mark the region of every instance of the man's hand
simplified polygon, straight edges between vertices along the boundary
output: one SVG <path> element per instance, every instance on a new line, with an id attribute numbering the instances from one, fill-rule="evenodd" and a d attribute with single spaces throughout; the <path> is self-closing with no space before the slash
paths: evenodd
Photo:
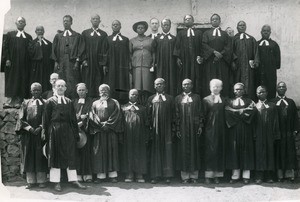
<path id="1" fill-rule="evenodd" d="M 249 60 L 249 64 L 251 68 L 255 68 L 254 64 L 254 60 Z"/>
<path id="2" fill-rule="evenodd" d="M 219 59 L 221 59 L 223 56 L 220 52 L 216 51 L 214 51 L 214 55 Z"/>
<path id="3" fill-rule="evenodd" d="M 237 66 L 235 62 L 232 62 L 232 66 L 231 64 L 232 68 L 232 70 L 235 71 L 237 70 Z"/>
<path id="4" fill-rule="evenodd" d="M 178 132 L 176 132 L 176 136 L 180 139 L 181 139 L 181 134 L 178 130 Z"/>
<path id="5" fill-rule="evenodd" d="M 154 65 L 152 65 L 150 69 L 150 72 L 154 72 Z"/>
<path id="6" fill-rule="evenodd" d="M 10 60 L 6 60 L 6 67 L 11 67 L 11 61 Z"/>
<path id="7" fill-rule="evenodd" d="M 41 133 L 42 129 L 42 127 L 37 127 L 34 131 L 34 135 L 39 135 Z"/>
<path id="8" fill-rule="evenodd" d="M 60 69 L 59 66 L 58 62 L 55 62 L 54 69 L 55 70 L 59 70 Z"/>
<path id="9" fill-rule="evenodd" d="M 183 65 L 181 60 L 178 58 L 177 59 L 177 65 L 181 68 L 182 68 L 182 64 Z"/>
<path id="10" fill-rule="evenodd" d="M 82 63 L 83 68 L 84 67 L 88 67 L 88 63 L 87 60 L 84 60 Z"/>
<path id="11" fill-rule="evenodd" d="M 107 66 L 103 66 L 103 72 L 105 76 L 108 72 L 108 67 Z"/>
<path id="12" fill-rule="evenodd" d="M 74 65 L 74 68 L 72 69 L 77 70 L 79 69 L 79 61 L 76 61 Z"/>
<path id="13" fill-rule="evenodd" d="M 197 134 L 199 138 L 202 133 L 202 129 L 203 128 L 199 127 L 197 133 Z"/>
<path id="14" fill-rule="evenodd" d="M 202 64 L 204 60 L 201 56 L 197 56 L 196 60 L 198 64 Z"/>
<path id="15" fill-rule="evenodd" d="M 29 130 L 30 133 L 33 134 L 34 134 L 35 130 L 31 127 Z"/>

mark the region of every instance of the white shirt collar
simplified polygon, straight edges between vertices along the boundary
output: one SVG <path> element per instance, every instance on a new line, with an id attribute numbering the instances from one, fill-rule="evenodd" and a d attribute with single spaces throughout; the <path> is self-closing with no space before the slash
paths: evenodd
<path id="1" fill-rule="evenodd" d="M 56 94 L 56 95 L 58 99 L 58 104 L 67 104 L 65 97 L 66 96 L 61 96 Z"/>
<path id="2" fill-rule="evenodd" d="M 187 31 L 187 37 L 194 36 L 195 36 L 194 31 L 192 28 L 188 28 Z"/>
<path id="3" fill-rule="evenodd" d="M 63 34 L 64 38 L 66 36 L 72 36 L 72 32 L 69 30 L 65 30 Z"/>
<path id="4" fill-rule="evenodd" d="M 85 104 L 85 98 L 79 98 L 78 100 L 78 104 Z"/>
<path id="5" fill-rule="evenodd" d="M 248 34 L 244 33 L 242 33 L 241 32 L 240 37 L 241 40 L 245 38 L 248 39 L 250 38 Z"/>
<path id="6" fill-rule="evenodd" d="M 116 41 L 117 39 L 117 38 L 121 41 L 124 39 L 121 37 L 121 33 L 117 33 L 113 38 L 113 41 Z"/>
<path id="7" fill-rule="evenodd" d="M 242 101 L 242 97 L 239 97 L 235 98 L 235 100 L 233 102 L 234 107 L 235 106 L 240 106 L 238 105 L 243 106 L 245 105 L 245 104 L 243 100 Z"/>
<path id="8" fill-rule="evenodd" d="M 153 98 L 152 102 L 159 102 L 159 96 L 161 96 L 162 101 L 166 101 L 166 98 L 164 94 L 162 92 L 161 94 L 157 93 L 156 92 L 156 96 Z"/>
<path id="9" fill-rule="evenodd" d="M 22 31 L 18 30 L 17 30 L 16 38 L 17 37 L 23 36 L 22 37 L 22 38 L 26 38 L 26 36 L 23 29 Z"/>
<path id="10" fill-rule="evenodd" d="M 282 101 L 286 106 L 288 106 L 288 102 L 285 100 L 286 96 L 282 96 L 281 98 L 281 96 L 276 96 L 280 99 L 276 104 L 277 106 L 281 106 L 280 105 Z"/>
<path id="11" fill-rule="evenodd" d="M 214 30 L 212 36 L 216 36 L 220 37 L 221 36 L 220 27 L 213 27 Z"/>
<path id="12" fill-rule="evenodd" d="M 221 100 L 220 94 L 216 95 L 212 93 L 211 95 L 213 96 L 214 100 L 213 99 L 214 103 L 222 103 L 222 98 Z"/>

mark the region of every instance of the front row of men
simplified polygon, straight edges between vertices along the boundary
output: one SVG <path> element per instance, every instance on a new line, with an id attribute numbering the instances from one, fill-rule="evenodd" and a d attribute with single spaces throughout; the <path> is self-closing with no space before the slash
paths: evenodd
<path id="1" fill-rule="evenodd" d="M 60 180 L 61 169 L 67 169 L 68 181 L 78 188 L 86 189 L 79 181 L 99 183 L 108 176 L 112 182 L 117 182 L 118 172 L 126 173 L 125 182 L 145 182 L 145 177 L 148 172 L 152 183 L 157 183 L 160 179 L 169 184 L 175 170 L 181 171 L 182 183 L 196 183 L 198 179 L 198 170 L 205 170 L 205 183 L 219 183 L 219 179 L 224 176 L 224 170 L 232 170 L 230 183 L 234 183 L 242 178 L 244 183 L 248 185 L 250 178 L 250 171 L 255 171 L 255 182 L 259 184 L 264 180 L 272 183 L 274 171 L 276 171 L 278 180 L 288 179 L 293 180 L 296 163 L 295 136 L 299 130 L 297 110 L 294 101 L 284 96 L 287 89 L 285 82 L 279 82 L 277 86 L 278 97 L 267 101 L 267 89 L 262 86 L 257 88 L 258 103 L 254 103 L 251 99 L 245 97 L 244 84 L 238 83 L 234 85 L 235 98 L 229 99 L 219 96 L 222 89 L 222 81 L 217 79 L 210 80 L 211 95 L 201 100 L 199 95 L 192 93 L 193 85 L 191 79 L 185 79 L 182 83 L 183 92 L 175 98 L 164 93 L 165 85 L 164 79 L 159 78 L 154 81 L 155 94 L 149 97 L 146 107 L 137 103 L 138 91 L 132 88 L 129 93 L 129 102 L 123 106 L 119 105 L 118 101 L 110 97 L 110 87 L 105 84 L 100 85 L 99 90 L 100 98 L 94 101 L 86 96 L 88 90 L 85 84 L 81 83 L 77 85 L 78 98 L 72 101 L 64 96 L 66 89 L 66 84 L 64 80 L 57 80 L 55 84 L 56 94 L 47 100 L 41 99 L 42 86 L 38 83 L 32 83 L 31 88 L 32 98 L 23 102 L 17 127 L 21 135 L 24 160 L 24 169 L 29 189 L 38 183 L 39 187 L 45 187 L 46 173 L 50 167 L 50 181 L 55 183 L 55 190 L 61 191 Z M 42 151 L 43 142 L 48 142 L 44 148 L 47 159 L 43 156 Z"/>

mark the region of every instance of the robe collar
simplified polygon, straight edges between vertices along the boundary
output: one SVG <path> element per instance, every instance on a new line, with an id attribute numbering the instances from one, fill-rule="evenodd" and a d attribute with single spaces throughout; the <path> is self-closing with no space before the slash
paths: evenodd
<path id="1" fill-rule="evenodd" d="M 99 31 L 100 29 L 97 27 L 96 29 L 92 27 L 92 29 L 91 27 L 92 31 L 90 35 L 90 36 L 94 36 L 94 34 L 97 34 L 98 36 L 102 36 L 101 35 Z"/>
<path id="2" fill-rule="evenodd" d="M 213 31 L 212 36 L 216 36 L 214 37 L 218 36 L 216 37 L 221 37 L 221 30 L 220 32 L 221 28 L 219 27 L 212 27 Z"/>

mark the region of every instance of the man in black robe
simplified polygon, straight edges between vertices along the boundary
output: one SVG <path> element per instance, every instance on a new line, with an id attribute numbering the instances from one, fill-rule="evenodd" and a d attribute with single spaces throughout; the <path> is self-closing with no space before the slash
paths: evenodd
<path id="1" fill-rule="evenodd" d="M 105 66 L 107 62 L 107 33 L 100 29 L 99 30 L 99 25 L 101 21 L 99 15 L 95 14 L 91 16 L 91 21 L 92 27 L 83 31 L 82 34 L 85 44 L 85 55 L 86 59 L 82 65 L 82 81 L 86 84 L 88 89 L 89 89 L 88 96 L 94 98 L 99 96 L 98 87 L 103 83 L 104 79 L 104 72 L 107 72 L 107 67 Z"/>
<path id="2" fill-rule="evenodd" d="M 267 100 L 267 89 L 263 86 L 259 86 L 257 89 L 257 96 L 259 100 L 256 104 L 257 111 L 258 111 L 255 122 L 255 131 L 254 135 L 255 141 L 255 174 L 256 180 L 254 181 L 258 184 L 261 184 L 263 179 L 267 180 L 268 184 L 273 182 L 275 167 L 275 151 L 274 144 L 275 146 L 275 141 L 280 139 L 280 134 L 278 118 L 278 113 L 275 104 Z"/>
<path id="3" fill-rule="evenodd" d="M 29 81 L 29 77 L 30 59 L 28 49 L 29 44 L 32 39 L 31 35 L 30 35 L 23 30 L 26 25 L 26 20 L 22 17 L 18 17 L 15 23 L 17 28 L 17 31 L 12 31 L 7 33 L 7 37 L 5 41 L 4 50 L 6 56 L 5 79 L 5 95 L 7 98 L 7 100 L 3 107 L 6 108 L 12 107 L 19 108 L 24 98 L 28 98 L 29 94 L 30 86 Z"/>
<path id="4" fill-rule="evenodd" d="M 129 39 L 120 33 L 121 25 L 120 21 L 114 20 L 112 23 L 112 28 L 113 32 L 112 35 L 108 36 L 107 41 L 108 42 L 107 65 L 106 63 L 108 73 L 104 71 L 105 75 L 105 82 L 110 86 L 111 90 L 111 96 L 116 99 L 121 103 L 125 103 L 128 97 L 127 95 L 130 88 L 129 73 L 130 54 L 129 49 Z"/>
<path id="5" fill-rule="evenodd" d="M 228 100 L 225 109 L 225 113 L 226 121 L 229 131 L 226 142 L 226 169 L 232 170 L 232 174 L 231 178 L 230 183 L 235 183 L 240 179 L 241 171 L 244 184 L 248 184 L 250 177 L 250 170 L 254 170 L 255 166 L 254 161 L 254 149 L 253 118 L 256 112 L 255 107 L 254 108 L 255 103 L 250 99 L 244 96 L 245 92 L 244 85 L 243 83 L 236 83 L 234 86 L 234 90 L 235 98 Z"/>
<path id="6" fill-rule="evenodd" d="M 277 85 L 277 90 L 278 96 L 270 101 L 275 102 L 278 112 L 279 120 L 280 136 L 280 140 L 276 142 L 275 153 L 276 151 L 275 158 L 278 181 L 282 181 L 284 178 L 293 181 L 295 177 L 295 171 L 297 163 L 296 157 L 295 138 L 299 131 L 299 119 L 295 102 L 291 99 L 286 97 L 285 94 L 287 90 L 287 85 L 283 82 L 279 82 Z"/>
<path id="7" fill-rule="evenodd" d="M 154 40 L 156 37 L 160 36 L 160 33 L 158 31 L 160 25 L 159 24 L 159 20 L 157 18 L 154 18 L 150 19 L 150 27 L 151 31 L 150 35 L 147 36 Z"/>
<path id="8" fill-rule="evenodd" d="M 158 178 L 163 177 L 166 183 L 170 183 L 170 178 L 174 176 L 173 163 L 173 145 L 172 140 L 175 134 L 175 115 L 174 98 L 169 95 L 164 93 L 165 83 L 164 79 L 159 78 L 154 81 L 154 86 L 156 93 L 148 98 L 147 105 L 147 111 L 149 119 L 150 126 L 152 130 L 150 136 L 151 140 L 150 163 L 150 171 L 151 183 L 157 183 Z"/>
<path id="9" fill-rule="evenodd" d="M 259 63 L 258 70 L 258 85 L 265 85 L 268 90 L 268 99 L 272 99 L 275 98 L 276 94 L 277 74 L 277 69 L 280 69 L 281 63 L 281 59 L 280 48 L 278 44 L 273 40 L 270 37 L 271 31 L 271 27 L 268 25 L 264 25 L 261 30 L 262 39 L 261 39 L 257 42 L 258 46 Z"/>
<path id="10" fill-rule="evenodd" d="M 50 90 L 48 90 L 44 92 L 43 93 L 42 95 L 43 99 L 48 99 L 53 96 L 54 96 L 56 91 L 55 88 L 55 82 L 59 79 L 59 75 L 57 73 L 53 73 L 50 75 L 50 79 L 49 82 L 51 85 L 52 89 Z"/>
<path id="11" fill-rule="evenodd" d="M 176 42 L 173 54 L 177 57 L 178 73 L 177 71 L 178 79 L 179 83 L 186 78 L 190 78 L 194 83 L 194 87 L 195 93 L 202 95 L 202 71 L 200 65 L 203 61 L 203 57 L 200 57 L 201 53 L 202 32 L 193 28 L 194 20 L 193 15 L 186 15 L 184 18 L 184 23 L 186 28 L 182 30 L 177 34 L 176 38 Z"/>
<path id="12" fill-rule="evenodd" d="M 31 90 L 32 98 L 24 101 L 22 104 L 21 109 L 19 115 L 19 119 L 16 126 L 16 130 L 21 135 L 22 157 L 22 163 L 24 166 L 24 172 L 26 172 L 27 189 L 34 187 L 37 183 L 39 188 L 43 188 L 45 187 L 47 167 L 47 159 L 43 155 L 42 151 L 42 147 L 44 140 L 44 134 L 42 134 L 42 120 L 44 113 L 44 108 L 45 100 L 41 99 L 42 87 L 39 83 L 33 83 L 31 86 Z"/>
<path id="13" fill-rule="evenodd" d="M 253 100 L 257 100 L 256 93 L 257 82 L 256 78 L 257 74 L 256 68 L 258 65 L 258 58 L 257 43 L 255 38 L 245 33 L 246 29 L 246 23 L 243 21 L 239 21 L 237 27 L 238 33 L 234 36 L 233 41 L 233 62 L 232 67 L 234 71 L 235 77 L 235 83 L 240 82 L 244 84 L 245 91 L 249 98 Z"/>
<path id="14" fill-rule="evenodd" d="M 35 32 L 37 34 L 37 38 L 30 42 L 29 47 L 29 53 L 31 58 L 30 79 L 30 83 L 37 82 L 41 83 L 42 87 L 43 85 L 43 91 L 50 90 L 51 87 L 48 81 L 48 77 L 49 78 L 51 73 L 53 73 L 54 62 L 51 58 L 52 48 L 52 44 L 51 42 L 44 38 L 44 27 L 42 26 L 37 26 Z"/>
<path id="15" fill-rule="evenodd" d="M 66 89 L 66 82 L 63 80 L 57 80 L 55 85 L 56 91 L 56 95 L 48 99 L 45 105 L 45 114 L 43 126 L 45 133 L 49 152 L 48 159 L 48 165 L 50 168 L 50 182 L 55 183 L 54 189 L 57 191 L 62 191 L 60 183 L 61 169 L 67 169 L 68 181 L 70 182 L 76 187 L 81 189 L 85 189 L 86 187 L 81 185 L 77 180 L 77 174 L 76 170 L 77 166 L 76 157 L 76 143 L 79 139 L 78 127 L 76 117 L 75 111 L 72 103 L 70 99 L 64 96 Z"/>
<path id="16" fill-rule="evenodd" d="M 191 79 L 185 79 L 182 83 L 183 92 L 175 98 L 176 120 L 176 133 L 178 140 L 177 139 L 176 169 L 181 171 L 181 175 L 182 183 L 187 184 L 190 179 L 192 183 L 196 183 L 198 178 L 198 171 L 200 168 L 200 152 L 199 137 L 202 132 L 202 121 L 201 100 L 199 95 L 192 93 L 193 85 Z"/>
<path id="17" fill-rule="evenodd" d="M 176 59 L 174 55 L 173 57 L 173 52 L 176 40 L 175 36 L 174 36 L 169 32 L 171 27 L 171 20 L 169 19 L 163 19 L 161 23 L 162 29 L 163 30 L 162 34 L 154 39 L 153 44 L 155 55 L 155 70 L 156 78 L 164 78 L 166 81 L 166 85 L 165 89 L 166 93 L 167 93 L 173 96 L 176 96 L 179 91 L 177 92 L 178 83 L 177 78 L 177 71 Z"/>
<path id="18" fill-rule="evenodd" d="M 221 94 L 224 96 L 229 96 L 230 86 L 230 69 L 232 53 L 231 46 L 231 41 L 227 33 L 220 28 L 219 26 L 221 22 L 221 17 L 217 14 L 213 14 L 211 17 L 211 23 L 213 27 L 203 33 L 202 44 L 203 49 L 204 65 L 204 87 L 203 85 L 204 96 L 210 95 L 209 84 L 210 80 L 215 79 L 219 79 L 223 81 L 223 86 Z"/>
<path id="19" fill-rule="evenodd" d="M 59 74 L 59 78 L 65 80 L 68 88 L 67 87 L 66 96 L 72 99 L 77 96 L 76 91 L 76 84 L 81 80 L 80 71 L 80 63 L 84 58 L 83 54 L 85 45 L 82 36 L 78 33 L 71 29 L 71 27 L 73 20 L 70 15 L 63 16 L 63 21 L 64 31 L 55 35 L 53 43 L 52 52 L 52 59 L 55 61 L 54 72 Z"/>

